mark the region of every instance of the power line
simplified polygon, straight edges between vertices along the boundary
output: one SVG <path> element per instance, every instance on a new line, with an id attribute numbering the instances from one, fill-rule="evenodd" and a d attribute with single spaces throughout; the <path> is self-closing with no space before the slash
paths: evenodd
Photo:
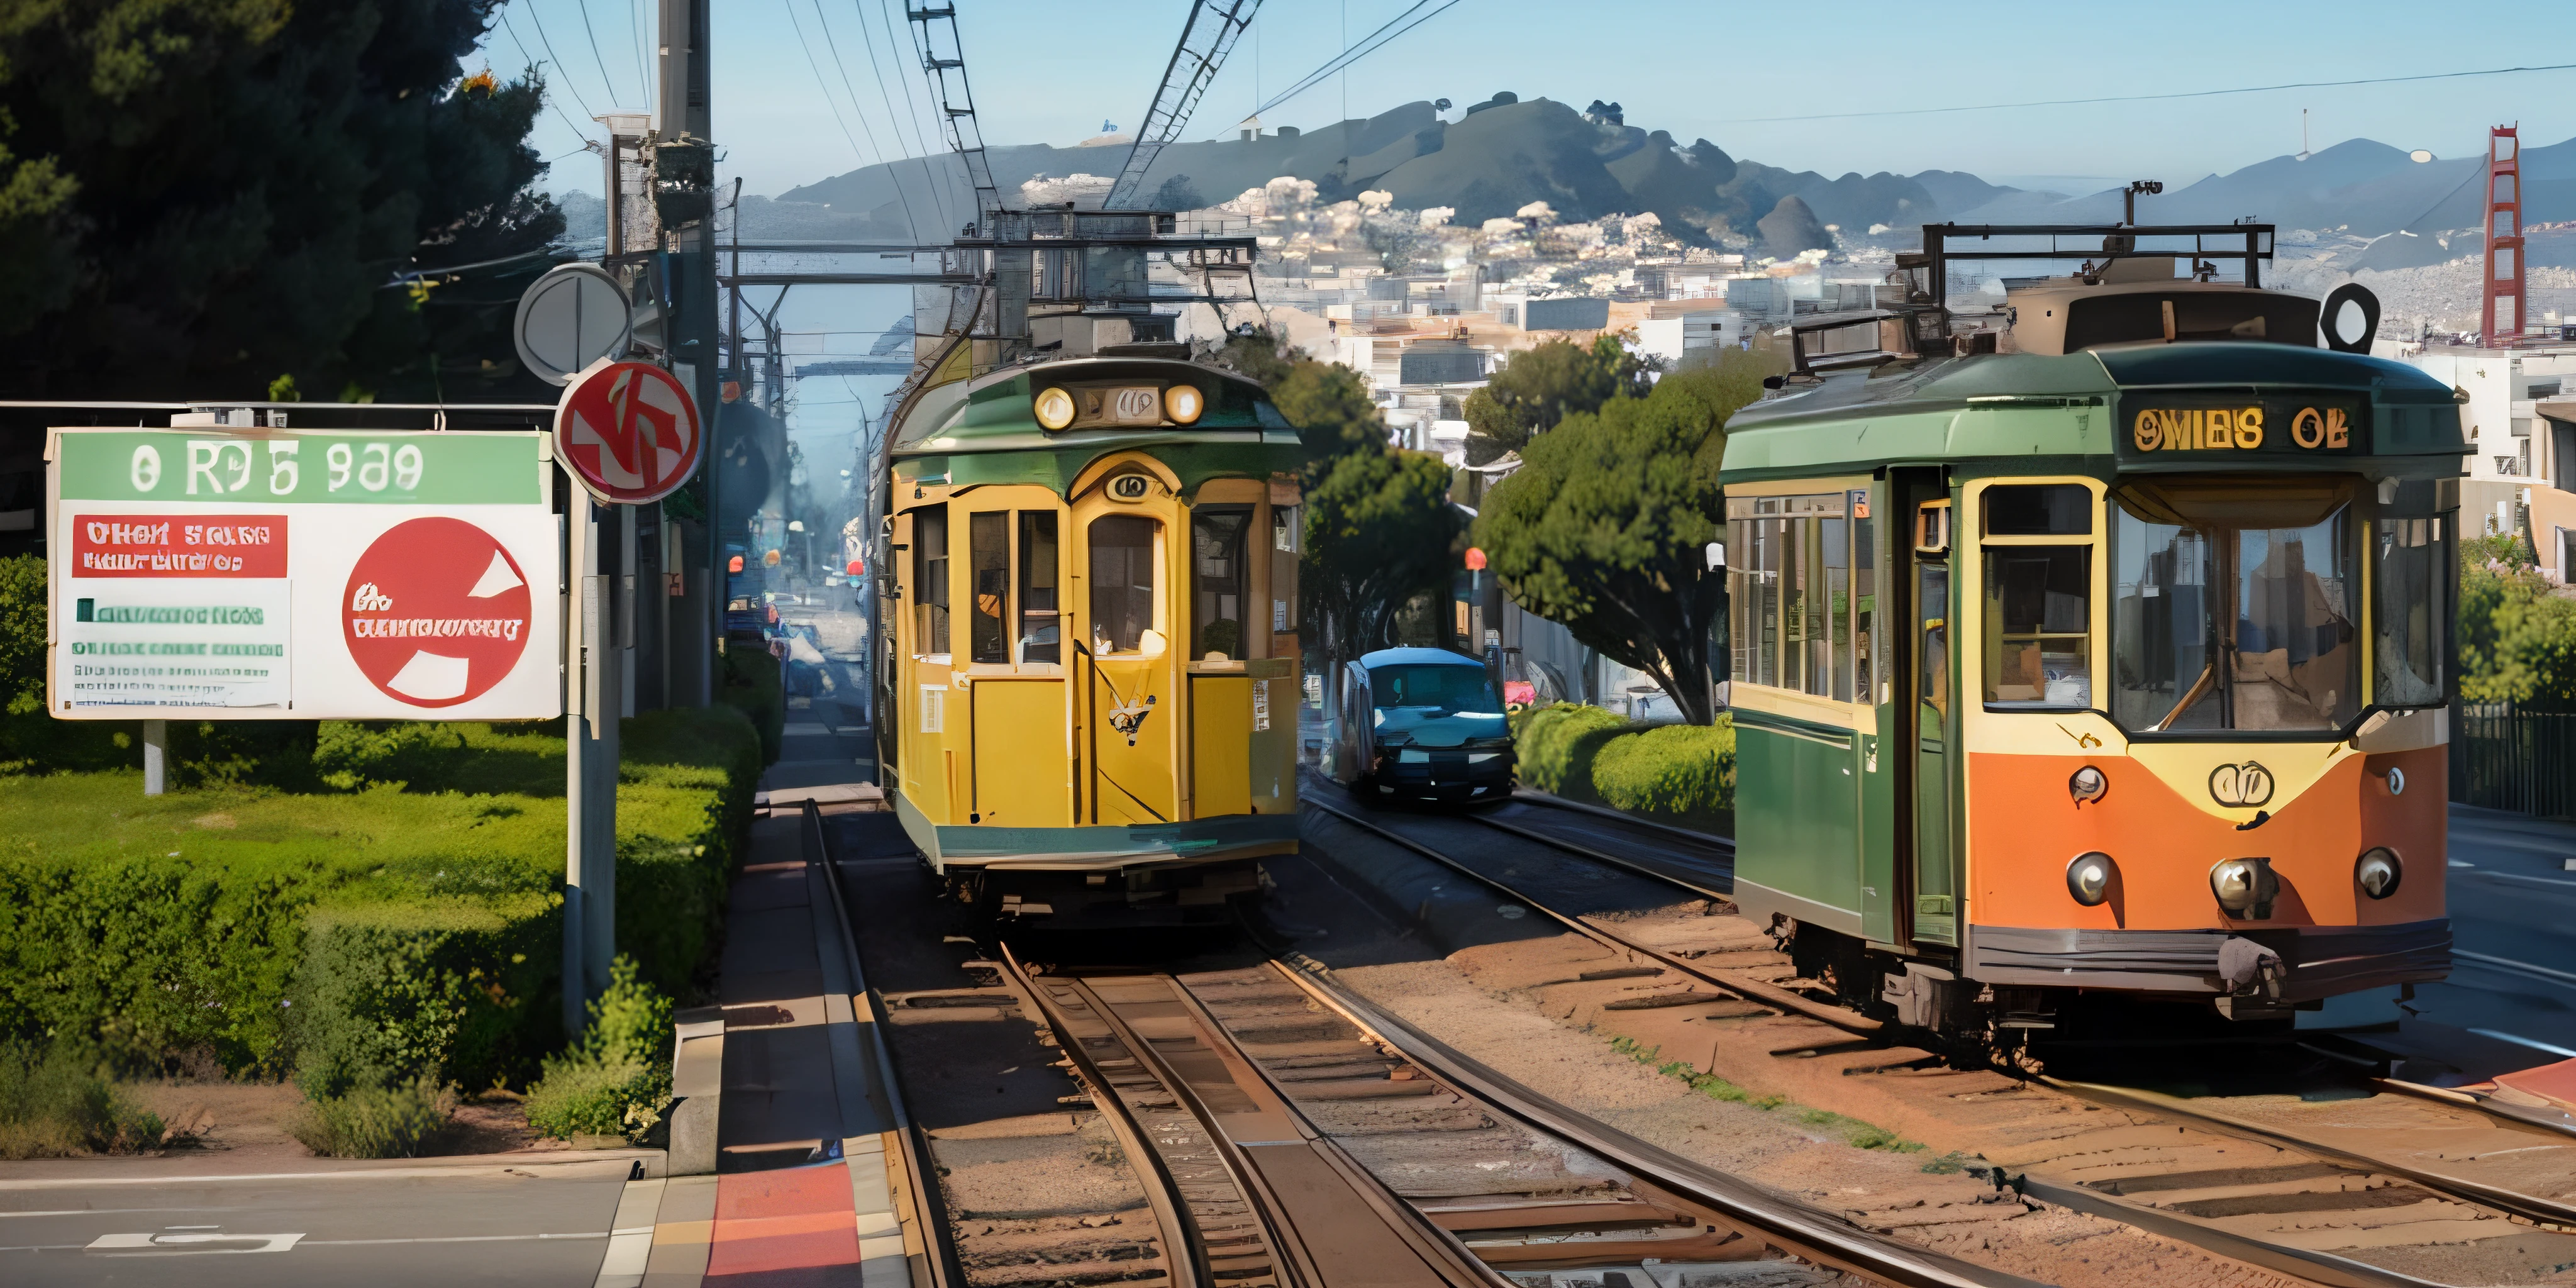
<path id="1" fill-rule="evenodd" d="M 510 24 L 507 9 L 500 11 L 505 30 L 521 52 L 523 59 L 533 68 L 541 68 L 544 64 L 539 60 L 535 60 L 515 32 L 514 25 Z M 591 143 L 589 136 L 568 114 L 563 112 L 558 101 L 550 94 L 543 94 L 541 89 L 541 94 L 566 122 L 576 135 L 584 140 L 586 144 Z"/>
<path id="2" fill-rule="evenodd" d="M 613 100 L 617 95 L 617 91 L 606 69 L 597 36 L 595 25 L 587 8 L 588 0 L 577 0 L 589 41 L 594 53 L 595 63 L 602 74 L 603 83 Z"/>
<path id="3" fill-rule="evenodd" d="M 1449 0 L 1408 23 L 1406 19 L 1421 11 L 1431 0 L 1418 1 L 1359 42 L 1285 90 L 1257 106 L 1251 115 L 1258 116 L 1312 88 L 1388 43 L 1455 6 L 1461 0 Z M 1406 24 L 1399 29 L 1397 23 Z"/>
<path id="4" fill-rule="evenodd" d="M 822 27 L 836 67 L 842 78 L 853 109 L 864 131 L 868 134 L 872 150 L 877 154 L 880 163 L 884 162 L 882 145 L 875 137 L 849 79 L 845 62 L 837 51 L 837 43 L 831 34 L 828 18 L 822 11 L 820 0 L 813 0 L 819 23 Z M 909 203 L 908 196 L 897 183 L 897 191 L 906 213 L 907 223 L 917 241 L 919 235 L 918 222 Z M 865 30 L 864 12 L 860 14 L 863 35 Z"/>
<path id="5" fill-rule="evenodd" d="M 816 80 L 818 86 L 835 121 L 862 165 L 867 164 L 867 154 L 860 149 L 855 136 L 851 135 L 846 121 L 842 119 L 838 102 L 831 97 L 808 39 L 804 35 L 794 8 L 794 0 L 782 0 Z"/>
<path id="6" fill-rule="evenodd" d="M 2561 64 L 2313 82 L 2304 82 L 2180 92 L 1972 105 L 1944 106 L 1719 120 L 1717 124 L 1777 123 L 1956 113 L 2027 108 L 2177 100 L 2271 92 L 2283 90 L 2330 88 L 2468 78 L 2522 73 L 2576 70 L 2576 64 Z"/>
<path id="7" fill-rule="evenodd" d="M 643 32 L 645 23 L 643 13 L 643 0 L 632 0 L 630 11 L 630 33 L 640 79 L 644 86 L 645 106 L 649 111 L 657 95 L 657 86 L 644 51 Z"/>
<path id="8" fill-rule="evenodd" d="M 926 159 L 930 150 L 920 129 L 920 106 L 908 78 L 898 77 L 906 92 L 907 104 L 913 114 L 915 146 L 921 158 L 920 167 L 943 225 L 950 228 L 955 227 L 945 202 L 945 185 L 932 176 Z M 885 0 L 879 0 L 879 16 L 887 31 L 889 50 L 893 47 L 894 36 Z M 926 26 L 920 39 L 925 43 L 917 47 L 925 76 L 929 75 Z M 885 77 L 880 67 L 878 75 L 881 97 L 885 97 L 890 117 L 893 113 L 890 95 L 885 89 Z M 864 0 L 853 0 L 854 8 L 860 13 L 863 36 L 866 32 Z M 879 67 L 872 35 L 869 39 L 872 67 Z"/>
<path id="9" fill-rule="evenodd" d="M 527 6 L 533 23 L 539 30 L 542 44 L 548 49 L 550 60 L 566 74 L 566 88 L 572 93 L 586 118 L 596 119 L 596 114 L 591 111 L 570 77 L 568 68 L 552 46 L 550 38 L 543 25 L 542 18 L 535 5 L 531 3 Z"/>

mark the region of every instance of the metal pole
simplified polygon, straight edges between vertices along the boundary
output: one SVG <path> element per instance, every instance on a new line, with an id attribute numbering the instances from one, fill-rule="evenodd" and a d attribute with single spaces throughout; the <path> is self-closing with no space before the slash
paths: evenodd
<path id="1" fill-rule="evenodd" d="M 586 862 L 588 761 L 594 750 L 584 729 L 590 691 L 590 641 L 595 618 L 596 528 L 591 495 L 576 482 L 569 489 L 567 524 L 569 577 L 572 583 L 565 640 L 566 656 L 567 828 L 561 989 L 564 1027 L 568 1034 L 578 1034 L 586 1025 L 585 905 L 590 873 Z"/>
<path id="2" fill-rule="evenodd" d="M 168 736 L 166 720 L 153 719 L 143 721 L 144 768 L 144 795 L 157 796 L 165 794 L 167 779 Z"/>
<path id="3" fill-rule="evenodd" d="M 597 605 L 584 624 L 590 651 L 592 678 L 585 696 L 585 718 L 579 731 L 587 740 L 584 843 L 585 882 L 584 967 L 586 994 L 595 999 L 607 986 L 616 950 L 616 871 L 617 791 L 620 754 L 619 720 L 628 713 L 624 672 L 631 641 L 631 596 L 624 593 L 633 545 L 631 506 L 602 507 L 593 502 L 593 539 L 597 572 L 585 605 Z M 602 520 L 617 525 L 615 534 L 600 531 Z"/>

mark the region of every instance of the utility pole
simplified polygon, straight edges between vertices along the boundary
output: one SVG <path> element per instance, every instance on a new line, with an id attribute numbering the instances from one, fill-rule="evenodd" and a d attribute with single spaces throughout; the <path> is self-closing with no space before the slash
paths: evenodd
<path id="1" fill-rule="evenodd" d="M 711 0 L 658 0 L 659 34 L 653 189 L 663 228 L 673 311 L 665 323 L 670 365 L 701 410 L 708 518 L 696 548 L 683 547 L 693 583 L 673 608 L 674 636 L 668 641 L 675 680 L 671 703 L 706 706 L 715 699 L 714 665 L 725 584 L 722 563 L 723 536 L 737 517 L 723 514 L 716 473 L 727 428 L 720 392 L 718 250 L 714 235 L 713 151 L 709 61 Z"/>
<path id="2" fill-rule="evenodd" d="M 567 1033 L 580 1033 L 586 1024 L 586 1003 L 605 991 L 615 953 L 616 792 L 619 756 L 619 719 L 624 713 L 622 672 L 625 639 L 619 638 L 621 570 L 615 562 L 632 542 L 619 540 L 620 529 L 632 533 L 632 506 L 601 506 L 578 481 L 570 485 L 567 514 L 570 628 L 565 634 L 571 681 L 567 688 L 567 856 L 564 925 L 563 1011 Z"/>

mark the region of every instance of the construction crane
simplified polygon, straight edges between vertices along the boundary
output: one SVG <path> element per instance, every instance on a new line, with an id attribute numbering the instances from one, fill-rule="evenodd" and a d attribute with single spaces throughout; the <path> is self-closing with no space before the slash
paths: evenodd
<path id="1" fill-rule="evenodd" d="M 937 8 L 907 6 L 907 18 L 916 32 L 915 43 L 926 73 L 935 79 L 949 142 L 965 164 L 976 198 L 977 222 L 982 225 L 1002 205 L 990 171 L 965 70 L 961 42 L 955 22 L 954 3 Z"/>
<path id="2" fill-rule="evenodd" d="M 1132 208 L 1145 175 L 1162 148 L 1179 136 L 1234 44 L 1256 15 L 1261 0 L 1195 0 L 1182 34 L 1124 165 L 1104 203 L 1104 209 Z"/>

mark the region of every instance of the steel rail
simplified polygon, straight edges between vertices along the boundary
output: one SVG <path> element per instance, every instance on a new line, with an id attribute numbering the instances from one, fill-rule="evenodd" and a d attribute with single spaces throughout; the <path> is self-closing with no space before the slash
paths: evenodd
<path id="1" fill-rule="evenodd" d="M 1005 942 L 998 945 L 1002 981 L 1027 1007 L 1031 1016 L 1047 1026 L 1126 1155 L 1151 1173 L 1138 1178 L 1158 1227 L 1169 1288 L 1204 1288 L 1215 1280 L 1203 1236 L 1193 1220 L 1184 1215 L 1178 1184 L 1117 1088 L 1074 1034 L 1069 1018 L 1052 1002 Z"/>
<path id="2" fill-rule="evenodd" d="M 1577 1144 L 1610 1162 L 1760 1232 L 1792 1253 L 1842 1270 L 1910 1288 L 2028 1288 L 2034 1281 L 1908 1245 L 1670 1152 L 1557 1103 L 1364 1000 L 1343 986 L 1327 967 L 1295 953 L 1296 963 L 1273 961 L 1274 968 L 1311 997 L 1373 1039 L 1432 1072 L 1434 1076 L 1538 1130 Z"/>
<path id="3" fill-rule="evenodd" d="M 848 899 L 842 888 L 839 868 L 816 801 L 804 800 L 800 826 L 817 851 L 839 929 L 855 1003 L 864 1003 L 871 1019 L 868 1045 L 896 1127 L 903 1175 L 898 1201 L 907 1208 L 925 1246 L 916 1267 L 915 1288 L 965 1288 L 967 1279 L 948 1228 L 926 1134 L 906 1108 L 898 1070 L 886 1040 L 892 1024 L 878 993 L 867 985 L 857 946 L 857 929 L 848 911 Z M 1197 1288 L 1175 1280 L 1170 1288 Z"/>
<path id="4" fill-rule="evenodd" d="M 1706 898 L 1732 903 L 1731 893 L 1713 889 L 1634 861 L 1478 814 L 1467 814 L 1462 816 L 1490 828 L 1567 851 L 1587 859 L 1623 869 L 1632 873 L 1663 881 Z"/>
<path id="5" fill-rule="evenodd" d="M 1745 999 L 1805 1016 L 1857 1035 L 1876 1035 L 1886 1030 L 1887 1025 L 1847 1009 L 1813 1001 L 1791 991 L 1749 980 L 1731 979 L 1710 972 L 1682 959 L 1634 942 L 1577 917 L 1562 913 L 1516 888 L 1422 844 L 1310 797 L 1301 798 L 1301 803 L 1337 817 L 1380 838 L 1436 861 L 1542 914 L 1616 952 L 1632 954 Z M 1679 888 L 1691 889 L 1666 875 L 1650 874 Z"/>
<path id="6" fill-rule="evenodd" d="M 2191 1102 L 2147 1090 L 2057 1079 L 2043 1074 L 2037 1080 L 2068 1094 L 2097 1103 L 2187 1118 L 2223 1134 L 2291 1148 L 2343 1166 L 2395 1175 L 2464 1202 L 2486 1207 L 2556 1230 L 2576 1233 L 2576 1206 L 2427 1171 L 2403 1163 L 2321 1144 L 2254 1122 L 2196 1107 Z M 2512 1119 L 2490 1114 L 2499 1123 L 2531 1130 Z"/>
<path id="7" fill-rule="evenodd" d="M 1528 787 L 1516 786 L 1510 799 L 1551 808 L 1594 815 L 1615 820 L 1625 825 L 1640 827 L 1668 834 L 1684 840 L 1719 846 L 1731 851 L 1736 847 L 1733 839 L 1700 832 L 1640 817 L 1613 809 L 1567 798 Z"/>
<path id="8" fill-rule="evenodd" d="M 2338 1288 L 2426 1288 L 2431 1282 L 2352 1259 L 2265 1242 L 2113 1197 L 2024 1175 L 2012 1181 L 2026 1194 L 2057 1205 L 2116 1220 L 2234 1258 Z M 2310 1142 L 2262 1126 L 2192 1108 L 2189 1104 L 2150 1092 L 2068 1082 L 2039 1075 L 2034 1080 L 2077 1098 L 2191 1119 L 2225 1133 L 2286 1147 L 2336 1165 L 2400 1176 L 2436 1192 L 2553 1230 L 2576 1230 L 2576 1208 Z M 1770 1002 L 1739 981 L 1712 978 L 1690 965 L 1561 913 L 1434 850 L 1309 797 L 1304 802 L 1471 877 L 1608 946 L 1634 952 L 1755 1001 Z M 1842 1016 L 1821 1014 L 1822 1005 L 1809 1002 L 1800 1013 L 1849 1029 Z M 1533 839 L 1588 858 L 1583 848 L 1535 834 Z M 2478 1106 L 2499 1122 L 2528 1129 L 2528 1125 Z M 1690 888 L 1665 874 L 1648 873 L 1678 887 Z"/>

